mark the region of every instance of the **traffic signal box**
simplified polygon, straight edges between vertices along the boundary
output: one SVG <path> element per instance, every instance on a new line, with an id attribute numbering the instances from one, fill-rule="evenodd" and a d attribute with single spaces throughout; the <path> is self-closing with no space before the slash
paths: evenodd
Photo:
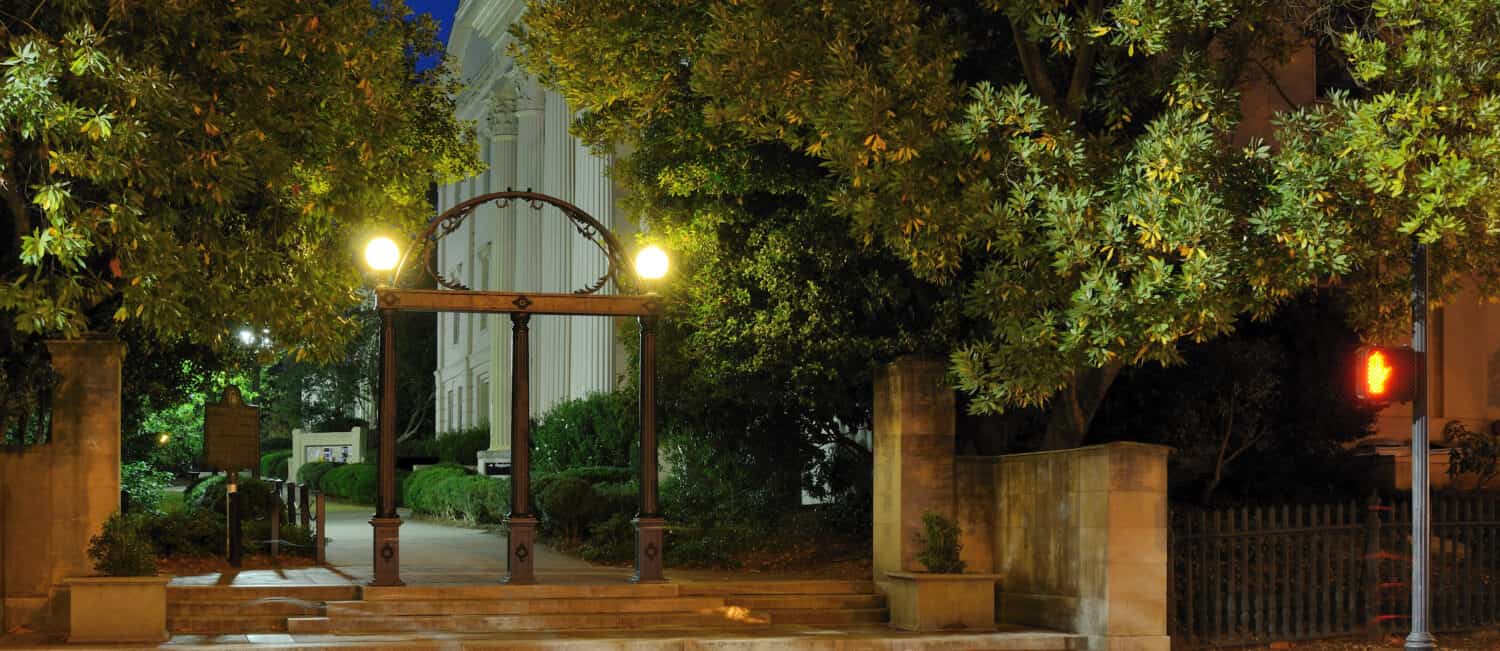
<path id="1" fill-rule="evenodd" d="M 1410 401 L 1413 396 L 1416 359 L 1414 352 L 1409 347 L 1377 346 L 1362 346 L 1356 350 L 1355 371 L 1356 378 L 1355 395 L 1359 400 L 1374 404 L 1384 404 Z"/>

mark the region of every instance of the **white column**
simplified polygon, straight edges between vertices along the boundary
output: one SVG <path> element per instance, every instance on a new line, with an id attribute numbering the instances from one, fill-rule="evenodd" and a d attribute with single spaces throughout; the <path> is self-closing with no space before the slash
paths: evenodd
<path id="1" fill-rule="evenodd" d="M 613 320 L 605 317 L 576 317 L 571 330 L 572 357 L 569 389 L 572 397 L 581 397 L 592 392 L 608 391 L 614 386 Z M 592 155 L 586 146 L 579 143 L 574 154 L 575 168 L 575 203 L 607 228 L 613 229 L 613 188 L 606 174 L 609 160 Z M 571 285 L 576 288 L 590 286 L 606 272 L 608 264 L 603 252 L 594 244 L 575 234 L 572 247 Z M 599 293 L 612 293 L 615 288 L 606 285 Z"/>
<path id="2" fill-rule="evenodd" d="M 517 147 L 516 189 L 542 191 L 544 152 L 544 92 L 534 80 L 530 80 L 518 99 L 516 149 Z M 515 292 L 542 292 L 542 214 L 523 203 L 516 206 Z M 531 325 L 530 385 L 531 413 L 536 416 L 539 392 L 538 371 L 549 363 L 538 357 L 539 319 L 533 318 Z M 500 327 L 510 333 L 511 324 L 507 322 Z"/>
<path id="3" fill-rule="evenodd" d="M 494 315 L 489 329 L 490 343 L 490 397 L 489 406 L 490 434 L 490 450 L 509 451 L 510 443 L 512 387 L 510 383 L 511 351 L 510 323 L 506 315 Z M 490 123 L 492 136 L 489 172 L 490 191 L 497 192 L 516 186 L 517 157 L 517 126 L 514 111 L 500 106 L 498 113 L 492 113 Z M 490 269 L 490 286 L 501 291 L 515 289 L 517 238 L 515 206 L 495 210 L 495 232 Z"/>
<path id="4" fill-rule="evenodd" d="M 552 405 L 566 398 L 569 390 L 571 329 L 579 317 L 547 316 L 537 318 L 533 328 L 539 350 L 538 358 L 533 360 L 533 368 L 540 371 L 539 383 L 532 386 L 539 400 L 534 414 L 540 416 Z M 573 201 L 573 165 L 574 141 L 568 132 L 571 115 L 562 94 L 549 90 L 546 94 L 544 192 L 567 202 Z M 571 285 L 571 245 L 578 237 L 571 223 L 558 208 L 546 207 L 544 211 L 542 250 L 545 256 L 541 289 L 548 292 L 567 293 L 577 288 Z"/>

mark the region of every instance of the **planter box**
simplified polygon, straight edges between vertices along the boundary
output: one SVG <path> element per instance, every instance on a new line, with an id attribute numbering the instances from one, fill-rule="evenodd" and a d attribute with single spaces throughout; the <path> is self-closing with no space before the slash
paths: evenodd
<path id="1" fill-rule="evenodd" d="M 998 574 L 948 574 L 905 572 L 890 572 L 887 596 L 890 604 L 891 625 L 897 628 L 914 631 L 948 631 L 952 630 L 991 631 L 995 629 L 994 594 Z"/>
<path id="2" fill-rule="evenodd" d="M 70 625 L 68 642 L 163 642 L 170 638 L 166 628 L 166 586 L 171 578 L 164 576 L 145 577 L 103 577 L 69 578 L 65 580 L 70 592 Z"/>

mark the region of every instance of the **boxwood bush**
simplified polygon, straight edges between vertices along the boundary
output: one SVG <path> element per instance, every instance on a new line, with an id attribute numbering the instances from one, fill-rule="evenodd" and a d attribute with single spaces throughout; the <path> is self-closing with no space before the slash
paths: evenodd
<path id="1" fill-rule="evenodd" d="M 322 480 L 327 473 L 345 464 L 334 462 L 311 462 L 300 465 L 296 478 L 299 483 L 310 486 L 319 491 L 323 491 Z"/>
<path id="2" fill-rule="evenodd" d="M 633 457 L 632 451 L 637 447 L 637 405 L 634 393 L 626 389 L 604 393 L 594 393 L 582 398 L 559 403 L 545 413 L 532 430 L 533 456 L 536 469 L 545 472 L 564 472 L 567 468 L 584 467 L 628 467 Z"/>
<path id="3" fill-rule="evenodd" d="M 443 515 L 441 506 L 437 499 L 436 487 L 446 478 L 467 475 L 471 472 L 465 467 L 454 464 L 440 464 L 420 469 L 412 473 L 405 484 L 403 490 L 404 504 L 418 514 Z"/>
<path id="4" fill-rule="evenodd" d="M 473 474 L 466 468 L 452 464 L 443 464 L 418 470 L 408 478 L 404 490 L 406 505 L 416 513 L 464 521 L 473 524 L 499 524 L 509 509 L 509 480 L 504 478 L 494 478 Z"/>
<path id="5" fill-rule="evenodd" d="M 287 479 L 291 450 L 275 451 L 262 455 L 260 462 L 260 476 L 264 478 Z"/>
<path id="6" fill-rule="evenodd" d="M 320 480 L 320 489 L 331 497 L 354 503 L 374 505 L 376 499 L 378 469 L 374 463 L 358 463 L 356 464 L 341 464 L 326 473 Z M 402 504 L 403 483 L 411 473 L 397 469 L 396 476 L 396 496 L 398 506 Z"/>

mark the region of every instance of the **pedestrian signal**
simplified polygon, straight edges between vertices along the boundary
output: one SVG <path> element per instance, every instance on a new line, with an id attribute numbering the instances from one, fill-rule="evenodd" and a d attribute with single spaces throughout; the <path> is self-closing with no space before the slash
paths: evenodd
<path id="1" fill-rule="evenodd" d="M 1356 385 L 1355 391 L 1357 399 L 1371 403 L 1384 404 L 1394 402 L 1406 402 L 1412 400 L 1415 356 L 1410 348 L 1383 346 L 1362 346 L 1357 351 L 1355 359 Z"/>

